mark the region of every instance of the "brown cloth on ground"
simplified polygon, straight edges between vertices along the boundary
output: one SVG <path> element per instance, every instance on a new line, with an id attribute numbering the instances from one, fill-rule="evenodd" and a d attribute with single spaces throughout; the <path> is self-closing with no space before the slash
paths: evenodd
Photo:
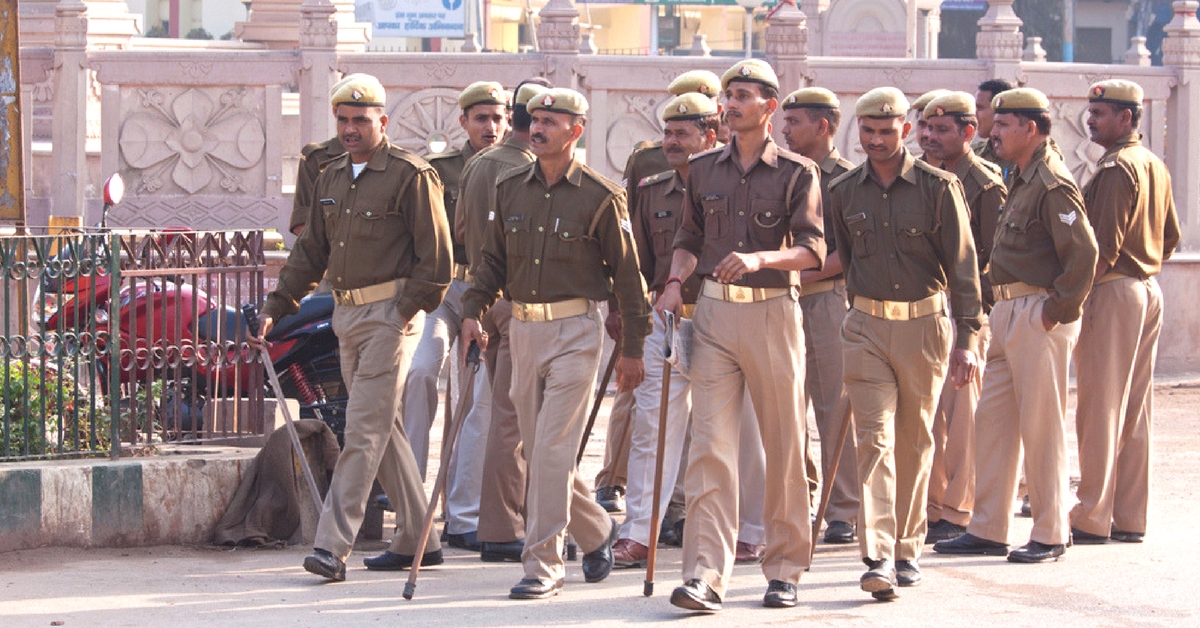
<path id="1" fill-rule="evenodd" d="M 285 427 L 274 431 L 252 462 L 228 507 L 215 529 L 213 543 L 219 545 L 258 546 L 287 544 L 300 528 L 302 508 L 299 500 L 308 498 L 308 489 L 292 454 L 292 443 Z M 322 494 L 328 489 L 328 474 L 333 471 L 340 452 L 336 438 L 326 423 L 315 419 L 302 419 L 295 422 L 298 435 L 304 448 L 306 461 L 312 468 Z"/>

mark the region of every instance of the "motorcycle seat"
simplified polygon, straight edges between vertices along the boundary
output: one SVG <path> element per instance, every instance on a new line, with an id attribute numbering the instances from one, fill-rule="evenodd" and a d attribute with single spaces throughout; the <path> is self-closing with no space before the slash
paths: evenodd
<path id="1" fill-rule="evenodd" d="M 315 320 L 327 320 L 331 318 L 334 308 L 334 301 L 331 293 L 323 293 L 319 294 L 311 294 L 299 302 L 299 309 L 296 313 L 284 317 L 276 323 L 268 336 L 267 340 L 274 340 L 285 336 L 298 328 Z"/>
<path id="2" fill-rule="evenodd" d="M 241 342 L 245 340 L 246 328 L 239 311 L 229 306 L 222 308 L 216 308 L 198 316 L 196 323 L 196 336 L 202 340 L 215 340 L 219 338 L 224 341 L 231 340 Z"/>

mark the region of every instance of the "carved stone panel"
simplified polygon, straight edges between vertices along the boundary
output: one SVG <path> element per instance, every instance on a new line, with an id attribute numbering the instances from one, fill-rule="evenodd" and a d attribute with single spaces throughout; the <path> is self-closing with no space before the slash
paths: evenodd
<path id="1" fill-rule="evenodd" d="M 402 98 L 388 112 L 389 119 L 387 133 L 392 142 L 421 156 L 453 149 L 462 144 L 468 137 L 458 121 L 462 111 L 457 104 L 460 90 L 445 88 L 428 88 L 415 91 Z"/>

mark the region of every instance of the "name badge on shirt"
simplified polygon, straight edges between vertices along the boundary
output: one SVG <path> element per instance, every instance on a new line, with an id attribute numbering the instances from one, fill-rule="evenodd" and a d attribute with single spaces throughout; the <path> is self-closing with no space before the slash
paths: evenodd
<path id="1" fill-rule="evenodd" d="M 322 205 L 332 205 L 336 204 L 336 200 L 332 198 L 323 198 L 318 201 Z"/>
<path id="2" fill-rule="evenodd" d="M 661 211 L 654 214 L 654 219 L 661 219 L 670 217 L 674 214 L 670 211 Z"/>
<path id="3" fill-rule="evenodd" d="M 516 215 L 512 216 L 505 217 L 505 222 L 515 222 L 523 220 L 524 216 L 522 215 Z"/>
<path id="4" fill-rule="evenodd" d="M 701 196 L 701 201 L 712 201 L 717 200 L 723 198 L 723 196 L 719 194 L 707 194 Z"/>
<path id="5" fill-rule="evenodd" d="M 867 216 L 864 212 L 860 212 L 847 217 L 846 216 L 845 220 L 847 224 L 851 224 L 863 221 L 867 219 Z"/>

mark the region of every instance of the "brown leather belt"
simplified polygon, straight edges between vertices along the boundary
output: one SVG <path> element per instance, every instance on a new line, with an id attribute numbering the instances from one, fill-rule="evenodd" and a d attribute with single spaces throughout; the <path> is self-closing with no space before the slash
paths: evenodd
<path id="1" fill-rule="evenodd" d="M 995 301 L 1009 300 L 1037 294 L 1045 294 L 1049 291 L 1043 288 L 1022 282 L 1016 282 L 1012 283 L 992 286 L 992 293 Z"/>
<path id="2" fill-rule="evenodd" d="M 344 290 L 338 289 L 333 289 L 332 294 L 336 305 L 347 306 L 359 306 L 390 299 L 402 290 L 405 282 L 404 278 L 360 288 Z"/>
<path id="3" fill-rule="evenodd" d="M 897 301 L 879 301 L 856 295 L 853 298 L 852 308 L 877 318 L 892 321 L 906 321 L 923 317 L 945 311 L 946 301 L 944 293 L 939 292 L 915 302 Z"/>
<path id="4" fill-rule="evenodd" d="M 710 279 L 705 279 L 702 284 L 701 295 L 706 297 L 734 303 L 753 303 L 781 297 L 791 293 L 791 288 L 757 288 L 719 283 Z"/>
<path id="5" fill-rule="evenodd" d="M 471 276 L 469 272 L 469 267 L 466 265 L 458 264 L 454 264 L 454 272 L 453 279 L 460 281 L 469 282 L 471 281 Z"/>
<path id="6" fill-rule="evenodd" d="M 803 296 L 809 296 L 826 292 L 831 291 L 840 286 L 844 286 L 845 282 L 843 279 L 833 279 L 829 280 L 824 280 L 808 284 L 802 284 Z"/>
<path id="7" fill-rule="evenodd" d="M 583 315 L 590 310 L 590 301 L 584 297 L 551 303 L 524 303 L 516 301 L 511 302 L 513 318 L 523 322 L 546 322 Z"/>

